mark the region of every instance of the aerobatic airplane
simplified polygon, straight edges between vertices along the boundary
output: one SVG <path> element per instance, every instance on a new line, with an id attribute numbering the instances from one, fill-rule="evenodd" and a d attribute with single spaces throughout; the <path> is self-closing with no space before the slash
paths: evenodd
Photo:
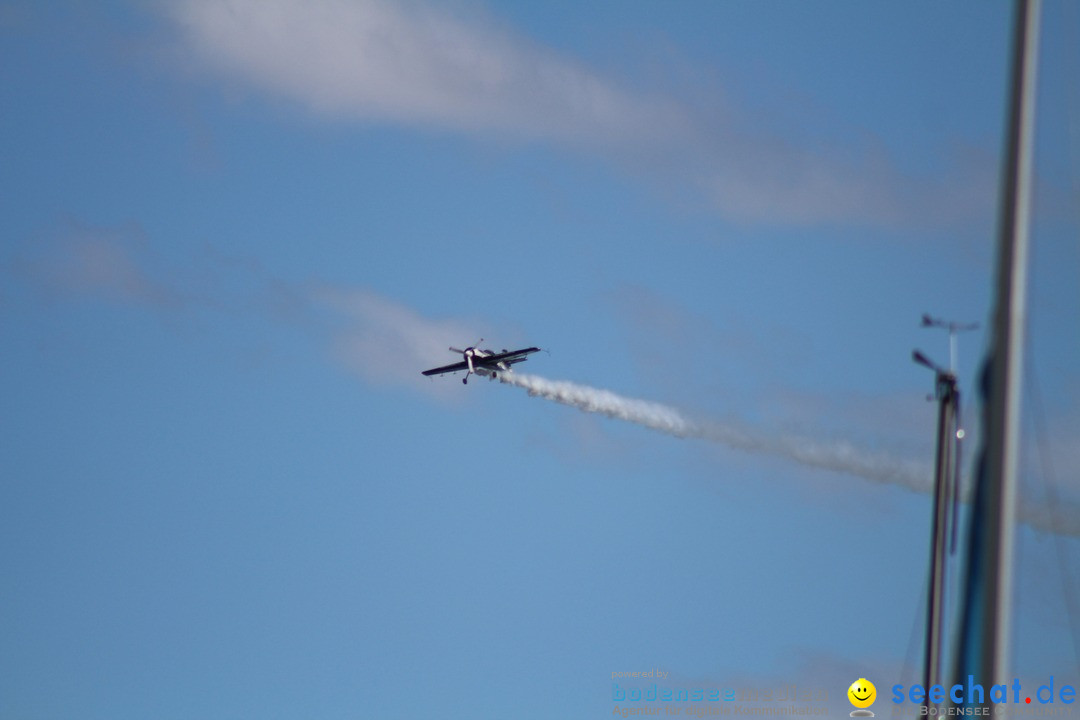
<path id="1" fill-rule="evenodd" d="M 513 351 L 504 350 L 500 353 L 481 349 L 477 346 L 483 341 L 482 337 L 475 346 L 462 350 L 452 347 L 448 348 L 451 352 L 460 353 L 465 360 L 453 364 L 428 370 L 421 372 L 426 376 L 440 375 L 465 370 L 466 374 L 462 381 L 465 385 L 470 375 L 475 374 L 496 379 L 499 371 L 509 371 L 512 365 L 526 360 L 528 355 L 539 351 L 539 347 L 534 347 Z"/>

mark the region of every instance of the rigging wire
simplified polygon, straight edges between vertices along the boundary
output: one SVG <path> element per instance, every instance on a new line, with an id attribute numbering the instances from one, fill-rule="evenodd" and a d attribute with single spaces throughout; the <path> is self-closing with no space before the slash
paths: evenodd
<path id="1" fill-rule="evenodd" d="M 1048 448 L 1048 436 L 1040 387 L 1034 367 L 1029 365 L 1027 373 L 1028 394 L 1031 400 L 1031 409 L 1028 414 L 1033 426 L 1039 469 L 1038 477 L 1042 480 L 1047 502 L 1047 510 L 1050 520 L 1050 534 L 1054 547 L 1059 576 L 1061 580 L 1063 596 L 1076 669 L 1080 670 L 1080 623 L 1077 618 L 1080 613 L 1080 603 L 1070 570 L 1070 566 L 1066 561 L 1066 550 L 1061 532 L 1057 529 L 1060 525 L 1060 498 L 1057 488 L 1057 478 Z M 1034 358 L 1029 344 L 1028 357 L 1032 362 Z"/>
<path id="2" fill-rule="evenodd" d="M 918 595 L 920 600 L 915 610 L 915 614 L 913 618 L 906 652 L 899 680 L 906 687 L 910 687 L 918 682 L 918 678 L 922 676 L 922 669 L 916 666 L 917 661 L 915 655 L 923 637 L 927 620 L 928 606 L 929 574 L 924 574 L 922 591 Z M 905 707 L 901 704 L 893 704 L 892 715 L 895 718 L 903 716 Z"/>

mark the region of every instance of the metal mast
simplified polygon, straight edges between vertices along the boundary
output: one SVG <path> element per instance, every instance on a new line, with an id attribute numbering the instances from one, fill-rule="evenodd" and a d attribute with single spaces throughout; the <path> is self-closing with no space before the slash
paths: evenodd
<path id="1" fill-rule="evenodd" d="M 929 697 L 929 688 L 940 683 L 941 649 L 944 621 L 946 577 L 946 557 L 951 526 L 955 527 L 955 505 L 958 499 L 957 482 L 959 467 L 959 417 L 960 397 L 954 372 L 937 366 L 919 351 L 914 351 L 913 360 L 935 371 L 935 388 L 939 407 L 930 567 L 927 609 L 927 624 L 924 651 L 924 687 L 927 692 L 926 707 L 934 706 Z"/>
<path id="2" fill-rule="evenodd" d="M 971 675 L 985 687 L 1007 683 L 1013 577 L 1012 556 L 1015 518 L 1027 268 L 1040 4 L 1040 0 L 1017 0 L 1007 142 L 1001 201 L 996 295 L 991 344 L 983 375 L 984 441 L 972 517 L 967 574 L 956 680 Z"/>

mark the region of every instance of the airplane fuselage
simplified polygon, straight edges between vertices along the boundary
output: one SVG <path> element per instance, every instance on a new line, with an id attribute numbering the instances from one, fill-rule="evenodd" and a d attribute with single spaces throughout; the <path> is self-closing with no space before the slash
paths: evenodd
<path id="1" fill-rule="evenodd" d="M 539 352 L 539 348 L 534 347 L 513 351 L 504 350 L 500 353 L 480 348 L 476 346 L 471 346 L 462 350 L 451 347 L 449 351 L 462 354 L 463 361 L 454 364 L 425 371 L 421 374 L 429 376 L 456 372 L 464 370 L 466 374 L 462 382 L 466 384 L 470 375 L 475 374 L 495 379 L 500 371 L 509 372 L 513 364 L 524 361 L 530 353 Z"/>

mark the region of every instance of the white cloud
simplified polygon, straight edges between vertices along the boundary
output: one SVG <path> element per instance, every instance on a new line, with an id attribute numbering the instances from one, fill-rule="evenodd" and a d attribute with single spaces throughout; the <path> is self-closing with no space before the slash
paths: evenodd
<path id="1" fill-rule="evenodd" d="M 690 190 L 737 222 L 803 225 L 845 223 L 891 225 L 970 217 L 993 202 L 992 184 L 984 181 L 986 168 L 966 169 L 936 183 L 921 183 L 900 173 L 886 153 L 866 145 L 795 145 L 744 110 L 736 110 L 715 87 L 685 88 L 686 82 L 674 80 L 684 97 L 637 90 L 505 27 L 477 11 L 467 12 L 459 5 L 373 0 L 183 0 L 166 6 L 181 30 L 186 57 L 196 64 L 289 101 L 319 115 L 341 120 L 389 123 L 489 137 L 547 141 L 593 152 L 661 185 L 673 183 L 679 193 Z"/>
<path id="2" fill-rule="evenodd" d="M 674 107 L 633 97 L 580 65 L 475 15 L 467 21 L 444 6 L 374 0 L 187 0 L 169 7 L 195 54 L 215 68 L 293 100 L 316 112 L 347 119 L 393 122 L 474 132 L 496 131 L 520 137 L 593 142 L 627 141 L 660 120 L 674 121 Z"/>

